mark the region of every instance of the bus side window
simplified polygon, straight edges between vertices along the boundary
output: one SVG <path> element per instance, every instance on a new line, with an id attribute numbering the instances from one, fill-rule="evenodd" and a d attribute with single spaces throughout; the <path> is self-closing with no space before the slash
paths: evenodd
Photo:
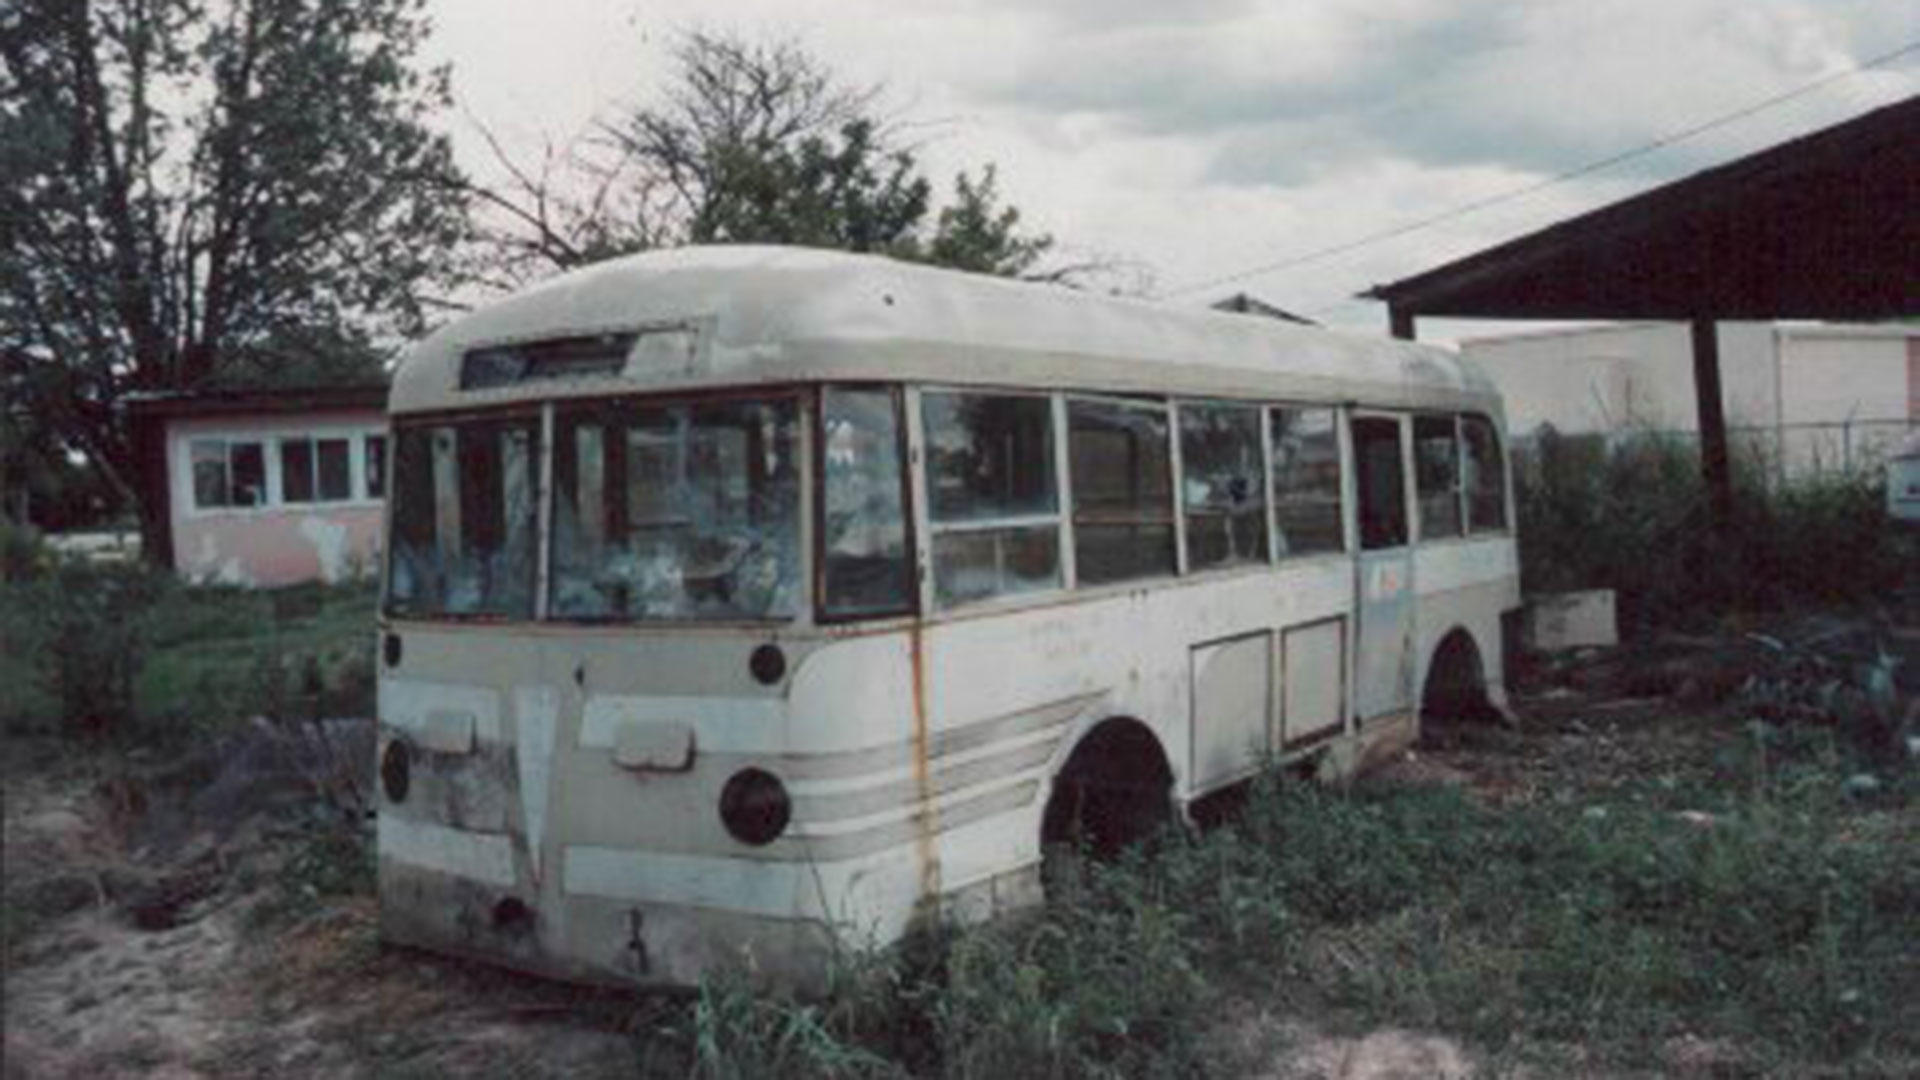
<path id="1" fill-rule="evenodd" d="M 1265 471 L 1262 459 L 1259 409 L 1246 406 L 1187 404 L 1179 409 L 1187 553 L 1189 569 L 1267 561 Z"/>
<path id="2" fill-rule="evenodd" d="M 926 447 L 925 480 L 931 532 L 935 593 L 944 606 L 1002 595 L 1060 587 L 1058 487 L 1055 483 L 1051 400 L 1041 396 L 926 391 L 922 396 L 922 415 Z"/>
<path id="3" fill-rule="evenodd" d="M 1271 450 L 1271 471 L 1276 527 L 1275 546 L 1280 558 L 1344 549 L 1341 470 L 1335 410 L 1331 408 L 1274 408 L 1270 410 Z"/>
<path id="4" fill-rule="evenodd" d="M 901 427 L 896 391 L 882 387 L 827 387 L 821 395 L 821 538 L 822 614 L 830 618 L 856 618 L 905 613 L 913 608 L 901 461 Z"/>
<path id="5" fill-rule="evenodd" d="M 1357 472 L 1361 547 L 1365 550 L 1399 547 L 1407 543 L 1408 529 L 1400 423 L 1396 418 L 1360 417 L 1352 421 L 1353 446 Z"/>
<path id="6" fill-rule="evenodd" d="M 1505 472 L 1499 440 L 1492 423 L 1484 417 L 1466 416 L 1461 419 L 1465 451 L 1465 484 L 1468 506 L 1468 529 L 1474 533 L 1503 531 L 1507 526 L 1506 513 Z"/>
<path id="7" fill-rule="evenodd" d="M 1448 416 L 1415 416 L 1414 421 L 1414 455 L 1422 540 L 1463 536 L 1460 476 L 1460 450 L 1455 417 Z"/>
<path id="8" fill-rule="evenodd" d="M 1076 572 L 1079 583 L 1094 585 L 1173 574 L 1176 566 L 1168 418 L 1164 404 L 1069 399 L 1067 403 Z"/>

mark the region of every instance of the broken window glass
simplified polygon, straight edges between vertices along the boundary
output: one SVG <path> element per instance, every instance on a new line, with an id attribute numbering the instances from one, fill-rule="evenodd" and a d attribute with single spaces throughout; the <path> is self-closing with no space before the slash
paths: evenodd
<path id="1" fill-rule="evenodd" d="M 1275 544 L 1281 558 L 1343 549 L 1342 486 L 1335 410 L 1331 408 L 1275 408 L 1270 411 L 1271 469 L 1276 528 Z"/>
<path id="2" fill-rule="evenodd" d="M 1422 540 L 1462 536 L 1459 449 L 1454 417 L 1450 416 L 1417 416 L 1414 421 L 1415 476 L 1419 503 Z"/>
<path id="3" fill-rule="evenodd" d="M 395 615 L 428 617 L 442 615 L 531 618 L 535 588 L 537 421 L 517 418 L 403 426 L 396 433 L 388 606 Z"/>
<path id="4" fill-rule="evenodd" d="M 935 592 L 942 604 L 956 604 L 993 596 L 1054 588 L 1060 585 L 1058 504 L 1053 464 L 1052 401 L 1037 395 L 929 392 L 922 395 L 922 414 L 927 452 L 925 473 L 932 530 Z"/>
<path id="5" fill-rule="evenodd" d="M 1186 541 L 1189 570 L 1267 561 L 1265 474 L 1258 408 L 1226 405 L 1184 405 L 1179 409 Z"/>
<path id="6" fill-rule="evenodd" d="M 977 529 L 936 534 L 933 545 L 935 593 L 941 605 L 950 606 L 998 596 L 1019 594 L 1060 587 L 1058 526 Z"/>
<path id="7" fill-rule="evenodd" d="M 625 403 L 564 406 L 557 412 L 550 612 L 557 617 L 602 620 L 675 619 L 784 619 L 796 614 L 799 600 L 797 438 L 794 398 L 653 405 Z"/>
<path id="8" fill-rule="evenodd" d="M 929 392 L 922 396 L 931 515 L 935 521 L 956 522 L 1046 514 L 1056 512 L 1050 401 L 1043 396 Z"/>
<path id="9" fill-rule="evenodd" d="M 1493 424 L 1484 417 L 1469 416 L 1461 418 L 1465 449 L 1465 485 L 1468 501 L 1469 530 L 1474 533 L 1505 530 L 1506 526 L 1505 472 L 1500 444 Z"/>
<path id="10" fill-rule="evenodd" d="M 1101 584 L 1171 574 L 1175 571 L 1175 543 L 1168 419 L 1165 404 L 1083 400 L 1067 402 L 1076 574 L 1082 584 Z"/>
<path id="11" fill-rule="evenodd" d="M 913 602 L 903 491 L 900 421 L 895 392 L 891 389 L 829 387 L 822 391 L 821 413 L 823 614 L 838 617 L 859 617 L 899 613 L 911 610 Z"/>

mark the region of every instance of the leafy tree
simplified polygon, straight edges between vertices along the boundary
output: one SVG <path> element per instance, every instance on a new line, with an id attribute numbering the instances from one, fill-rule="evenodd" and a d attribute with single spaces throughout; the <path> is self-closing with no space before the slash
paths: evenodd
<path id="1" fill-rule="evenodd" d="M 940 210 L 934 233 L 921 255 L 927 262 L 976 272 L 1016 277 L 1026 276 L 1053 244 L 1050 236 L 1022 236 L 1018 231 L 1021 215 L 1015 207 L 998 205 L 996 167 L 988 165 L 977 183 L 964 171 L 955 177 L 955 201 Z"/>
<path id="2" fill-rule="evenodd" d="M 550 148 L 538 172 L 519 167 L 495 144 L 495 154 L 509 177 L 505 187 L 474 189 L 490 210 L 482 227 L 492 282 L 510 287 L 538 275 L 622 253 L 694 243 L 783 243 L 871 252 L 1008 276 L 1026 276 L 1053 245 L 1050 237 L 1020 232 L 1020 213 L 1000 204 L 995 172 L 989 165 L 977 183 L 964 173 L 956 178 L 954 203 L 934 212 L 933 189 L 911 148 L 899 144 L 880 114 L 877 91 L 842 85 L 818 60 L 791 43 L 758 44 L 727 36 L 694 32 L 681 37 L 673 52 L 674 75 L 659 101 L 603 123 L 563 154 Z"/>
<path id="3" fill-rule="evenodd" d="M 447 100 L 445 72 L 418 70 L 413 62 L 427 30 L 420 0 L 12 0 L 0 6 L 0 351 L 19 360 L 6 385 L 124 495 L 132 495 L 135 451 L 116 405 L 130 392 L 178 390 L 225 384 L 340 378 L 378 370 L 382 341 L 416 331 L 449 249 L 465 232 L 466 196 L 446 140 L 428 125 Z M 148 551 L 159 549 L 157 507 L 141 506 Z"/>

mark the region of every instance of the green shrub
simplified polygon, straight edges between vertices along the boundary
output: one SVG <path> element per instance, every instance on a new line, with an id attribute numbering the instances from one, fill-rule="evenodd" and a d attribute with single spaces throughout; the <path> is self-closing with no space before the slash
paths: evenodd
<path id="1" fill-rule="evenodd" d="M 50 570 L 54 560 L 54 554 L 36 528 L 0 517 L 0 583 L 31 580 L 41 576 Z"/>
<path id="2" fill-rule="evenodd" d="M 257 715 L 297 718 L 372 714 L 375 679 L 374 593 L 368 585 L 296 587 L 298 601 L 278 601 L 275 593 L 224 586 L 188 586 L 166 573 L 137 565 L 106 565 L 71 558 L 53 560 L 32 578 L 0 583 L 0 676 L 10 690 L 0 702 L 0 720 L 11 730 L 125 735 L 145 739 L 182 737 Z"/>
<path id="3" fill-rule="evenodd" d="M 77 559 L 58 559 L 33 577 L 0 585 L 0 615 L 13 668 L 29 700 L 14 702 L 9 725 L 44 731 L 115 733 L 126 731 L 135 722 L 134 685 L 147 651 L 142 616 L 171 583 L 143 567 L 100 565 Z"/>
<path id="4" fill-rule="evenodd" d="M 1867 602 L 1913 584 L 1911 568 L 1920 555 L 1913 538 L 1894 526 L 1885 513 L 1883 478 L 1869 471 L 1823 473 L 1780 482 L 1757 453 L 1734 454 L 1735 517 L 1723 536 L 1712 533 L 1696 449 L 1687 441 L 1647 433 L 1610 441 L 1598 436 L 1565 437 L 1546 431 L 1514 456 L 1522 573 L 1529 593 L 1605 587 L 1617 591 L 1622 620 L 1630 625 L 1673 624 L 1728 609 L 1771 610 L 1804 602 Z"/>

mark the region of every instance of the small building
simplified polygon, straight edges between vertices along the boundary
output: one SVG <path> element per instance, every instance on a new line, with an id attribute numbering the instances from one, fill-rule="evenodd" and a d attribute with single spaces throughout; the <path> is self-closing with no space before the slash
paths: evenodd
<path id="1" fill-rule="evenodd" d="M 387 470 L 386 385 L 134 395 L 127 400 L 128 420 L 148 467 L 141 479 L 144 497 L 161 509 L 169 525 L 162 559 L 189 581 L 271 586 L 314 580 L 337 581 L 378 572 Z"/>
<path id="2" fill-rule="evenodd" d="M 1920 325 L 1725 321 L 1716 326 L 1726 422 L 1732 442 L 1746 452 L 1759 453 L 1786 473 L 1879 467 L 1920 421 Z M 1697 438 L 1698 417 L 1689 326 L 1678 322 L 1634 322 L 1545 330 L 1463 340 L 1460 350 L 1496 381 L 1505 396 L 1509 428 L 1522 438 L 1547 424 L 1562 434 L 1668 434 Z"/>

